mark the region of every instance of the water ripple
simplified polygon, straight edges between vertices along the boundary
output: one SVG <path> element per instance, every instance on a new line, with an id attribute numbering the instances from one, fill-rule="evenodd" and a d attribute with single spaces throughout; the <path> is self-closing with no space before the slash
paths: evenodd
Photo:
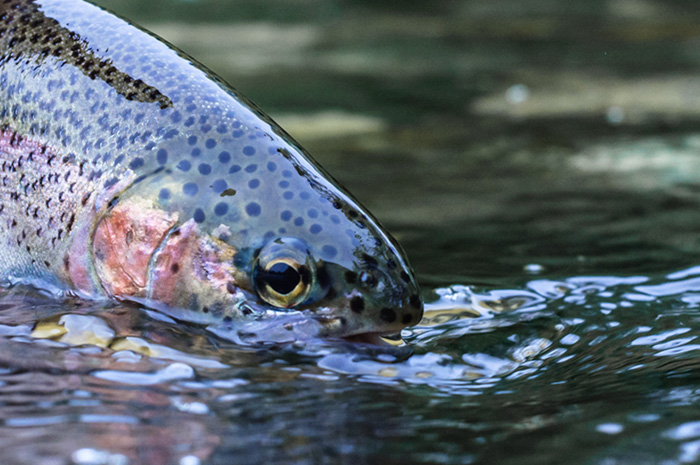
<path id="1" fill-rule="evenodd" d="M 492 458 L 491 463 L 499 463 L 495 436 L 513 442 L 553 428 L 568 428 L 571 437 L 624 438 L 642 445 L 656 441 L 666 457 L 673 456 L 678 464 L 696 459 L 693 407 L 700 403 L 700 385 L 697 380 L 700 332 L 696 268 L 663 276 L 586 276 L 538 278 L 511 289 L 456 285 L 436 289 L 420 324 L 403 331 L 398 346 L 376 346 L 333 340 L 311 340 L 267 345 L 262 347 L 239 346 L 221 333 L 162 319 L 132 308 L 100 309 L 59 307 L 62 312 L 39 311 L 31 318 L 26 313 L 0 314 L 0 408 L 0 427 L 49 435 L 58 427 L 72 431 L 75 438 L 88 437 L 86 426 L 108 437 L 118 427 L 138 436 L 156 423 L 165 424 L 184 446 L 170 464 L 188 456 L 197 461 L 211 453 L 224 431 L 235 429 L 240 445 L 227 444 L 229 453 L 244 454 L 243 450 L 261 450 L 261 444 L 311 444 L 326 437 L 315 412 L 324 411 L 329 427 L 364 428 L 363 418 L 387 418 L 374 426 L 378 438 L 431 431 L 436 445 L 451 444 L 458 431 L 476 446 L 485 437 L 478 454 L 448 454 L 444 457 Z M 68 454 L 81 450 L 127 457 L 134 455 L 127 446 L 106 450 L 95 442 L 74 441 Z M 552 453 L 565 452 L 545 434 L 538 439 Z M 359 444 L 341 440 L 336 450 L 355 451 Z M 420 455 L 436 460 L 443 452 L 421 448 Z M 395 421 L 410 412 L 412 420 L 405 424 Z M 306 439 L 289 438 L 290 430 Z M 599 464 L 615 455 L 603 454 Z M 201 451 L 194 445 L 207 444 Z"/>

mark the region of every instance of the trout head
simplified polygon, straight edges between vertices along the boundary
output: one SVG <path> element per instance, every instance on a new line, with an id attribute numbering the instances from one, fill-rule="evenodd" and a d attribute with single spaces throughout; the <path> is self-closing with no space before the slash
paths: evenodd
<path id="1" fill-rule="evenodd" d="M 394 333 L 421 320 L 423 308 L 418 286 L 403 253 L 391 237 L 352 199 L 314 172 L 290 162 L 287 156 L 269 156 L 276 168 L 256 176 L 240 177 L 237 171 L 226 177 L 209 176 L 203 179 L 175 170 L 162 170 L 128 187 L 97 218 L 92 239 L 92 251 L 95 273 L 103 289 L 110 295 L 140 302 L 186 320 L 210 323 L 223 323 L 249 333 L 258 333 L 258 339 L 286 340 L 311 336 L 340 337 Z"/>

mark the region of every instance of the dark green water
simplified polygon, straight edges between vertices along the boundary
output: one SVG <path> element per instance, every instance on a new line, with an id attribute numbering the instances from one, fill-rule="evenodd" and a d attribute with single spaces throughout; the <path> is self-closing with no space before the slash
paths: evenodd
<path id="1" fill-rule="evenodd" d="M 63 303 L 19 290 L 0 297 L 0 444 L 3 464 L 245 464 L 249 463 L 644 464 L 700 462 L 700 178 L 700 5 L 690 0 L 594 0 L 573 3 L 551 0 L 445 1 L 293 0 L 258 1 L 112 0 L 99 3 L 161 35 L 207 65 L 273 116 L 392 231 L 405 247 L 430 303 L 423 324 L 402 333 L 406 346 L 396 351 L 319 342 L 261 349 L 237 346 L 207 329 L 173 322 L 140 309 Z M 68 335 L 49 338 L 60 316 Z"/>

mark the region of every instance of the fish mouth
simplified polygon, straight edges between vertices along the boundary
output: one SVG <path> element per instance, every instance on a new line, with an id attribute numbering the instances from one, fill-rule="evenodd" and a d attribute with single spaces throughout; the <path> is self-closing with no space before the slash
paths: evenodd
<path id="1" fill-rule="evenodd" d="M 394 348 L 402 346 L 403 342 L 399 334 L 395 333 L 371 332 L 360 332 L 353 334 L 345 334 L 331 330 L 326 325 L 324 320 L 300 313 L 291 315 L 285 315 L 280 318 L 268 320 L 256 320 L 229 326 L 218 324 L 207 325 L 208 330 L 221 337 L 241 345 L 278 344 L 297 343 L 307 341 L 322 340 L 348 343 L 353 346 L 362 346 L 380 348 Z"/>
<path id="2" fill-rule="evenodd" d="M 390 333 L 368 332 L 366 333 L 362 333 L 341 337 L 341 339 L 354 344 L 365 344 L 377 346 L 393 346 L 397 347 L 402 345 L 403 343 L 400 333 Z"/>
<path id="3" fill-rule="evenodd" d="M 249 319 L 226 322 L 194 310 L 189 310 L 171 306 L 146 298 L 130 296 L 120 299 L 180 321 L 204 325 L 211 332 L 218 336 L 241 345 L 255 345 L 269 343 L 290 343 L 316 339 L 343 341 L 348 343 L 387 348 L 391 346 L 398 347 L 404 345 L 399 331 L 372 331 L 372 328 L 348 328 L 344 317 L 315 314 L 309 311 L 271 310 L 265 307 L 258 308 L 249 302 L 256 316 Z"/>

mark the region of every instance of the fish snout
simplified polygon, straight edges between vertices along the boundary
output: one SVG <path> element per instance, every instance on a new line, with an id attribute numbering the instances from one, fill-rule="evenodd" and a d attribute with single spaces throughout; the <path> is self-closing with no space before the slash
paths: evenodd
<path id="1" fill-rule="evenodd" d="M 346 301 L 344 306 L 354 333 L 395 333 L 407 327 L 418 324 L 423 315 L 424 307 L 418 286 L 413 276 L 404 271 L 395 274 L 372 270 L 371 272 L 363 271 L 356 274 L 356 279 L 352 279 L 355 273 L 346 273 L 346 280 L 348 274 L 351 275 L 347 283 L 352 285 L 352 289 L 345 294 Z"/>

